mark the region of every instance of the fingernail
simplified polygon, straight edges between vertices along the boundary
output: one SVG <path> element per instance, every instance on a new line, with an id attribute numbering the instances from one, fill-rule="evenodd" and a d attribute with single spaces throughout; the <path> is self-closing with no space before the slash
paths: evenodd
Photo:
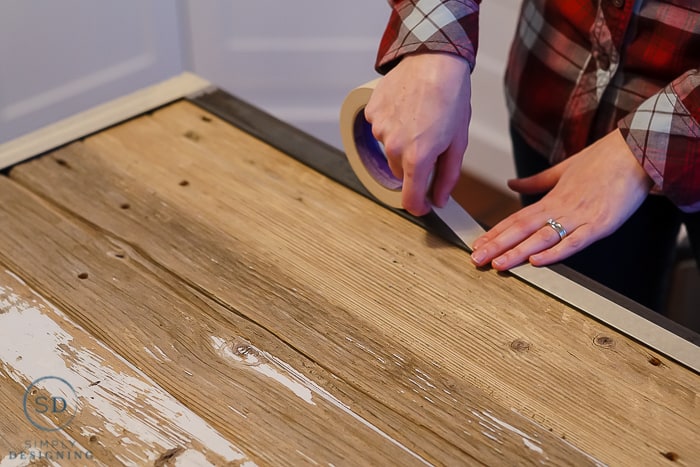
<path id="1" fill-rule="evenodd" d="M 499 268 L 503 266 L 505 263 L 505 259 L 502 257 L 496 257 L 492 262 L 492 263 L 495 268 Z"/>
<path id="2" fill-rule="evenodd" d="M 474 250 L 471 256 L 473 261 L 478 264 L 481 264 L 485 258 L 486 253 L 482 250 Z"/>

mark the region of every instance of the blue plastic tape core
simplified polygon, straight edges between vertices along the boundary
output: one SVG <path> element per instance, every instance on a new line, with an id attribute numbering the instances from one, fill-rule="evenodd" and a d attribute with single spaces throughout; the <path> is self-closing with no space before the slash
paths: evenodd
<path id="1" fill-rule="evenodd" d="M 357 152 L 363 164 L 371 176 L 380 184 L 388 189 L 396 191 L 400 191 L 402 187 L 402 181 L 394 176 L 390 168 L 385 154 L 380 144 L 374 137 L 372 133 L 371 124 L 365 119 L 364 108 L 357 113 L 354 125 L 354 136 Z"/>

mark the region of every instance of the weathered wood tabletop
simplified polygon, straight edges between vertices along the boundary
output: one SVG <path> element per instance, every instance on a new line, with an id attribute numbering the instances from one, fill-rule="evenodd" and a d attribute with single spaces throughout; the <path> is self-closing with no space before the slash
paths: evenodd
<path id="1" fill-rule="evenodd" d="M 0 177 L 0 465 L 203 465 L 622 465 L 700 465 L 700 376 L 515 278 L 472 267 L 467 253 L 368 199 L 340 185 L 188 101 L 180 101 L 20 164 Z"/>

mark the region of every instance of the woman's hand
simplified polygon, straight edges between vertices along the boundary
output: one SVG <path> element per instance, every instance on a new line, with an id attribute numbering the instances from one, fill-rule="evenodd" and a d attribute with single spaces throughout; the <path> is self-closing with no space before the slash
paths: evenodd
<path id="1" fill-rule="evenodd" d="M 456 55 L 445 53 L 422 53 L 407 56 L 379 81 L 365 109 L 365 115 L 372 128 L 375 138 L 383 144 L 389 166 L 396 177 L 403 180 L 402 203 L 405 209 L 415 215 L 425 215 L 432 209 L 428 197 L 430 192 L 433 203 L 443 207 L 460 176 L 463 157 L 467 144 L 468 127 L 471 115 L 470 98 L 471 92 L 470 69 L 467 61 Z"/>
<path id="2" fill-rule="evenodd" d="M 570 158 L 532 177 L 510 180 L 509 187 L 522 194 L 542 193 L 551 190 L 539 201 L 518 211 L 502 221 L 474 242 L 472 258 L 476 265 L 482 266 L 490 262 L 496 270 L 507 270 L 526 261 L 536 266 L 542 266 L 563 260 L 618 229 L 639 207 L 651 189 L 652 181 L 631 152 L 620 132 L 616 130 Z M 546 222 L 550 219 L 557 221 L 567 232 L 563 238 Z"/>

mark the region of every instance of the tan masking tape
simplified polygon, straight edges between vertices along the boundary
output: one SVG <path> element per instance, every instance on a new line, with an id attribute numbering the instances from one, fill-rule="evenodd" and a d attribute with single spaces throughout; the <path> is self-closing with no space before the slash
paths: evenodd
<path id="1" fill-rule="evenodd" d="M 536 268 L 527 263 L 512 269 L 511 273 L 576 308 L 700 373 L 700 347 L 598 294 L 546 267 Z M 346 155 L 356 175 L 370 193 L 383 203 L 393 208 L 401 208 L 401 181 L 395 178 L 389 168 L 381 146 L 372 135 L 371 126 L 365 119 L 364 109 L 378 80 L 373 80 L 351 91 L 343 103 L 340 116 L 340 130 Z M 450 198 L 445 208 L 434 208 L 435 212 L 442 220 L 470 249 L 475 239 L 485 231 L 454 199 Z"/>

